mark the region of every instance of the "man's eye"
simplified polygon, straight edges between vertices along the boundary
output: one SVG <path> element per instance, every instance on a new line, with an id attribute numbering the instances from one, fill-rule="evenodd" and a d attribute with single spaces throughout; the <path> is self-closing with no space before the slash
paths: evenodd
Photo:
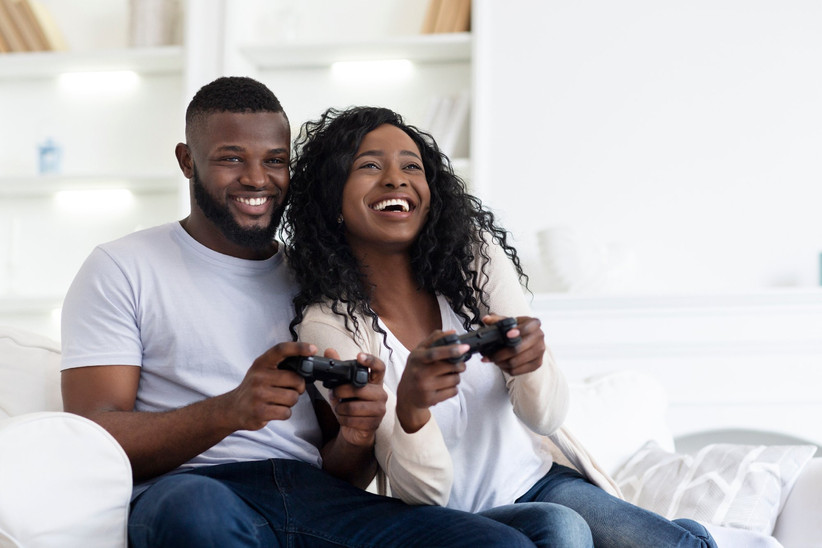
<path id="1" fill-rule="evenodd" d="M 220 158 L 220 161 L 227 162 L 238 162 L 242 160 L 239 157 L 235 156 L 227 156 L 229 157 L 224 157 Z"/>

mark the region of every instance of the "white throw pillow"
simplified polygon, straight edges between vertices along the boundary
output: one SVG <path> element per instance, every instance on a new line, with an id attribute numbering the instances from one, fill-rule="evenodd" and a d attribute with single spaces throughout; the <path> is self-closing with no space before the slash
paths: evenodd
<path id="1" fill-rule="evenodd" d="M 43 336 L 26 331 L 0 325 L 0 418 L 8 417 L 36 411 L 62 411 L 62 401 L 60 389 L 60 368 L 61 362 L 60 345 L 55 341 Z"/>
<path id="2" fill-rule="evenodd" d="M 592 377 L 570 384 L 571 399 L 569 411 L 564 426 L 577 438 L 603 469 L 611 475 L 615 474 L 620 467 L 649 441 L 654 440 L 663 448 L 674 450 L 673 437 L 666 423 L 668 401 L 665 389 L 657 379 L 637 371 L 625 370 Z"/>
<path id="3" fill-rule="evenodd" d="M 755 445 L 713 444 L 705 447 L 693 455 L 672 453 L 663 450 L 653 442 L 649 442 L 620 469 L 615 478 L 627 500 L 671 519 L 690 518 L 701 522 L 744 529 L 770 535 L 780 511 L 797 478 L 816 450 L 813 445 Z"/>

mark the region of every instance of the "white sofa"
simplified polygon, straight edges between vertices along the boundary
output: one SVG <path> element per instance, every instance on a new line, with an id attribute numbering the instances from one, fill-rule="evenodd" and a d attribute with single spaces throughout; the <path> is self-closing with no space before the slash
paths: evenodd
<path id="1" fill-rule="evenodd" d="M 671 518 L 690 517 L 706 525 L 721 548 L 822 548 L 822 458 L 814 457 L 816 447 L 775 433 L 746 431 L 733 432 L 733 443 L 716 443 L 716 432 L 675 440 L 666 422 L 668 402 L 662 383 L 647 374 L 626 370 L 597 376 L 572 384 L 571 410 L 565 424 L 616 480 L 628 500 Z"/>
<path id="2" fill-rule="evenodd" d="M 94 422 L 73 414 L 63 413 L 60 392 L 60 346 L 50 339 L 28 332 L 0 326 L 0 548 L 121 548 L 126 546 L 126 524 L 132 488 L 131 468 L 125 453 L 112 436 Z"/>
<path id="3" fill-rule="evenodd" d="M 59 372 L 59 344 L 37 334 L 0 326 L 0 547 L 51 548 L 84 548 L 125 547 L 127 515 L 131 489 L 131 469 L 123 450 L 108 433 L 91 421 L 60 411 Z M 673 450 L 673 441 L 665 423 L 666 396 L 660 384 L 646 375 L 623 371 L 572 385 L 573 396 L 568 425 L 615 477 L 649 450 L 646 444 L 653 439 L 662 449 Z M 799 470 L 794 484 L 784 487 L 776 506 L 777 519 L 772 535 L 757 534 L 743 529 L 709 525 L 723 548 L 730 546 L 803 548 L 822 546 L 822 458 L 813 458 Z"/>

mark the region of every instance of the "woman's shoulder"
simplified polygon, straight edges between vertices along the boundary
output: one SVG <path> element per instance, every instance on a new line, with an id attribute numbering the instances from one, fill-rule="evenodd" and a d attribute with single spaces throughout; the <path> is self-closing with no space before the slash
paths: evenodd
<path id="1" fill-rule="evenodd" d="M 338 305 L 340 313 L 334 312 L 331 303 L 327 302 L 313 304 L 306 308 L 302 322 L 297 328 L 301 340 L 309 340 L 303 337 L 323 339 L 333 338 L 336 344 L 340 344 L 339 339 L 350 339 L 363 351 L 374 353 L 374 347 L 378 347 L 377 334 L 371 327 L 370 322 L 364 321 L 362 317 L 356 317 L 356 324 L 347 313 L 344 305 Z"/>

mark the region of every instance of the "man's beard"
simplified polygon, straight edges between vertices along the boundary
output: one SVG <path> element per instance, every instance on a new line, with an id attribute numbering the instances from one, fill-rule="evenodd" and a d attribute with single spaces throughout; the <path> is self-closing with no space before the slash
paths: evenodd
<path id="1" fill-rule="evenodd" d="M 195 202 L 205 215 L 229 241 L 246 248 L 256 250 L 264 250 L 269 248 L 274 240 L 284 209 L 281 205 L 274 210 L 269 225 L 265 227 L 256 227 L 246 228 L 239 225 L 230 212 L 227 205 L 221 204 L 207 191 L 200 178 L 195 165 L 193 171 L 193 186 Z"/>

